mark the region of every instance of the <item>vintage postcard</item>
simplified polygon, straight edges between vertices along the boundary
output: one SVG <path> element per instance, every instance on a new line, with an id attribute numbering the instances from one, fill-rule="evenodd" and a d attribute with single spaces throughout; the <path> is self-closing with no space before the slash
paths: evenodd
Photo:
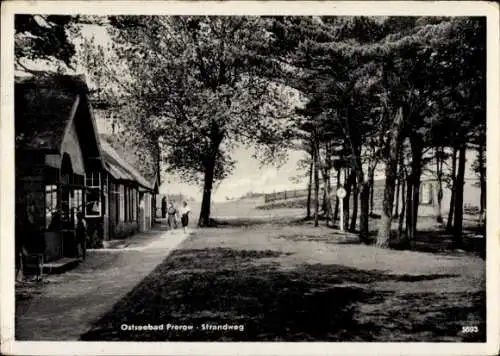
<path id="1" fill-rule="evenodd" d="M 454 2 L 176 1 L 8 1 L 2 3 L 1 124 L 1 353 L 7 355 L 235 355 L 493 355 L 499 353 L 499 132 L 499 5 L 492 2 Z"/>

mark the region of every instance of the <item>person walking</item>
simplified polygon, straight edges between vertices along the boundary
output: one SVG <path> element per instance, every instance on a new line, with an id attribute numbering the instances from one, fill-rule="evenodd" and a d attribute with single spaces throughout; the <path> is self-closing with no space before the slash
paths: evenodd
<path id="1" fill-rule="evenodd" d="M 85 260 L 86 256 L 87 232 L 87 225 L 82 212 L 78 212 L 77 215 L 76 231 L 77 251 L 77 257 L 81 259 L 81 260 Z"/>
<path id="2" fill-rule="evenodd" d="M 189 217 L 190 209 L 186 201 L 183 201 L 183 205 L 180 210 L 181 217 L 181 221 L 185 234 L 187 231 L 187 229 L 189 221 Z"/>
<path id="3" fill-rule="evenodd" d="M 169 228 L 173 228 L 177 229 L 177 219 L 176 221 L 177 210 L 175 206 L 173 201 L 172 200 L 169 204 L 167 212 L 168 216 L 167 222 Z"/>

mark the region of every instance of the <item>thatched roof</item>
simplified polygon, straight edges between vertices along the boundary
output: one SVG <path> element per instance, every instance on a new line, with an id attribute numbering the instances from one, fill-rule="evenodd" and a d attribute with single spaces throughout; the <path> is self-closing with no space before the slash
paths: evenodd
<path id="1" fill-rule="evenodd" d="M 101 140 L 101 146 L 104 163 L 107 170 L 115 179 L 131 181 L 137 182 L 140 185 L 148 189 L 154 189 L 154 183 L 149 182 L 143 175 L 130 164 L 105 140 Z"/>
<path id="2" fill-rule="evenodd" d="M 112 147 L 119 157 L 125 162 L 132 167 L 147 181 L 149 186 L 154 187 L 156 180 L 156 168 L 154 158 L 150 152 L 140 151 L 144 154 L 140 156 L 135 153 L 142 149 L 131 142 L 127 142 L 124 140 L 118 140 L 113 135 L 100 134 L 101 142 L 106 142 L 109 147 Z"/>
<path id="3" fill-rule="evenodd" d="M 16 146 L 28 149 L 59 150 L 64 135 L 65 129 L 69 121 L 72 108 L 78 95 L 85 94 L 89 91 L 82 76 L 53 75 L 46 75 L 20 78 L 15 78 L 15 122 Z"/>

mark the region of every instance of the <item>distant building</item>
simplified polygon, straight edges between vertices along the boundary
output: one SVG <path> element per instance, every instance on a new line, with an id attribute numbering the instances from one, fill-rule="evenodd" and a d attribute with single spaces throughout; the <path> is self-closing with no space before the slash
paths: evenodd
<path id="1" fill-rule="evenodd" d="M 437 213 L 438 191 L 438 182 L 435 167 L 435 160 L 432 160 L 422 174 L 421 180 L 420 197 L 420 213 L 427 215 L 431 215 Z M 478 174 L 474 172 L 473 165 L 476 158 L 477 152 L 469 149 L 466 154 L 466 159 L 464 183 L 464 194 L 463 201 L 464 207 L 479 210 L 481 193 Z M 451 186 L 446 181 L 443 176 L 442 189 L 443 187 L 443 194 L 441 206 L 443 214 L 447 213 L 449 209 L 452 192 Z M 452 165 L 450 157 L 443 166 L 444 173 L 449 175 Z"/>
<path id="2" fill-rule="evenodd" d="M 139 231 L 145 231 L 151 228 L 154 222 L 153 209 L 153 202 L 155 194 L 155 187 L 154 183 L 147 180 L 133 167 L 123 159 L 111 145 L 104 140 L 102 140 L 103 159 L 105 167 L 105 172 L 103 185 L 105 188 L 108 206 L 104 213 L 108 216 L 107 223 L 106 233 L 111 239 L 129 236 Z"/>

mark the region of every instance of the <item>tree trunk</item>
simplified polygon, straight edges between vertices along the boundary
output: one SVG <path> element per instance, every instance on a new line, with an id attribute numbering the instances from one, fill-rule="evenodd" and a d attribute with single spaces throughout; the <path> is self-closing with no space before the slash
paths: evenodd
<path id="1" fill-rule="evenodd" d="M 448 215 L 446 231 L 448 232 L 452 232 L 453 230 L 453 221 L 455 204 L 456 194 L 456 175 L 457 155 L 458 150 L 455 146 L 453 150 L 452 161 L 452 167 L 451 178 L 452 182 L 450 202 Z"/>
<path id="2" fill-rule="evenodd" d="M 412 211 L 413 207 L 412 201 L 413 197 L 413 180 L 412 173 L 411 173 L 407 175 L 406 186 L 406 210 L 405 229 L 406 231 L 404 240 L 409 243 L 411 231 L 413 225 L 412 221 L 413 215 Z"/>
<path id="3" fill-rule="evenodd" d="M 336 221 L 339 219 L 339 202 L 340 198 L 335 194 L 336 199 L 335 200 L 335 208 L 333 216 L 333 220 Z M 340 168 L 337 172 L 336 183 L 336 188 L 337 190 L 340 186 L 341 169 Z"/>
<path id="4" fill-rule="evenodd" d="M 485 155 L 485 151 L 484 142 L 480 141 L 478 152 L 478 159 L 480 182 L 480 214 L 482 215 L 486 207 L 486 174 Z"/>
<path id="5" fill-rule="evenodd" d="M 327 169 L 325 180 L 326 203 L 325 209 L 326 225 L 328 227 L 331 219 L 332 212 L 331 203 L 331 184 L 330 173 L 330 169 Z"/>
<path id="6" fill-rule="evenodd" d="M 356 227 L 356 223 L 358 211 L 358 199 L 360 199 L 361 206 L 360 223 L 360 232 L 359 234 L 361 242 L 368 243 L 369 235 L 369 186 L 370 188 L 369 181 L 365 180 L 364 173 L 362 169 L 362 164 L 360 150 L 355 148 L 354 153 L 356 156 L 356 179 L 357 183 L 355 187 L 354 203 L 353 216 L 351 223 L 351 231 L 355 231 Z"/>
<path id="7" fill-rule="evenodd" d="M 370 183 L 366 181 L 361 186 L 361 190 L 360 201 L 361 205 L 360 224 L 360 240 L 363 242 L 368 243 L 369 239 L 369 209 L 370 187 Z"/>
<path id="8" fill-rule="evenodd" d="M 328 200 L 327 191 L 328 168 L 327 157 L 328 153 L 326 148 L 326 152 L 325 156 L 324 161 L 321 165 L 321 178 L 323 182 L 323 192 L 321 208 L 326 218 L 327 212 L 327 198 Z"/>
<path id="9" fill-rule="evenodd" d="M 411 136 L 412 158 L 412 181 L 413 185 L 412 212 L 412 217 L 410 233 L 408 237 L 410 241 L 414 241 L 417 231 L 418 213 L 420 201 L 420 188 L 421 182 L 422 164 L 423 146 L 423 142 L 420 136 Z"/>
<path id="10" fill-rule="evenodd" d="M 402 240 L 403 227 L 405 218 L 406 209 L 405 198 L 406 178 L 404 175 L 404 171 L 402 170 L 400 177 L 401 195 L 401 211 L 399 214 L 398 236 L 398 240 Z"/>
<path id="11" fill-rule="evenodd" d="M 396 185 L 395 202 L 395 206 L 393 215 L 394 217 L 398 217 L 399 215 L 399 203 L 400 197 L 401 183 L 401 179 L 399 176 L 396 181 Z"/>
<path id="12" fill-rule="evenodd" d="M 453 230 L 453 240 L 455 247 L 459 248 L 462 244 L 463 214 L 463 205 L 464 183 L 465 174 L 466 152 L 466 146 L 464 143 L 459 150 L 459 155 L 457 176 L 456 180 L 455 209 L 454 223 Z"/>
<path id="13" fill-rule="evenodd" d="M 442 212 L 442 203 L 443 195 L 442 176 L 443 175 L 442 168 L 442 149 L 438 147 L 437 149 L 436 147 L 436 161 L 437 187 L 437 208 L 436 221 L 441 224 L 443 223 Z"/>
<path id="14" fill-rule="evenodd" d="M 205 169 L 204 184 L 203 195 L 201 209 L 199 218 L 198 222 L 198 226 L 202 227 L 206 226 L 210 226 L 210 222 L 211 198 L 214 178 L 215 174 L 216 158 L 218 154 L 223 137 L 219 132 L 217 126 L 213 123 L 211 130 L 212 130 L 211 137 L 212 144 L 211 145 L 210 150 L 207 154 L 204 164 Z"/>
<path id="15" fill-rule="evenodd" d="M 402 108 L 398 108 L 393 126 L 391 128 L 385 160 L 386 165 L 385 170 L 385 182 L 381 220 L 380 221 L 379 230 L 377 236 L 377 246 L 385 248 L 389 246 L 391 229 L 392 224 L 395 183 L 397 171 L 397 167 L 399 160 L 399 152 L 401 144 L 401 134 L 403 123 L 403 112 Z"/>
<path id="16" fill-rule="evenodd" d="M 207 163 L 205 170 L 204 185 L 202 202 L 200 214 L 198 224 L 201 227 L 210 226 L 210 217 L 211 197 L 214 177 L 215 163 L 215 156 Z"/>
<path id="17" fill-rule="evenodd" d="M 314 142 L 313 147 L 314 145 L 314 189 L 314 225 L 315 227 L 319 226 L 319 168 L 319 158 L 317 142 Z"/>
<path id="18" fill-rule="evenodd" d="M 309 179 L 307 197 L 307 213 L 306 218 L 309 219 L 311 218 L 311 203 L 312 189 L 312 185 L 314 161 L 313 155 L 312 154 L 311 161 L 309 168 Z"/>
<path id="19" fill-rule="evenodd" d="M 160 140 L 157 136 L 155 139 L 156 159 L 155 157 L 156 168 L 155 166 L 156 172 L 155 177 L 157 180 L 157 184 L 158 190 L 161 185 L 161 155 L 161 149 Z M 158 222 L 157 218 L 156 209 L 156 200 L 154 204 L 153 222 L 156 223 Z"/>
<path id="20" fill-rule="evenodd" d="M 327 191 L 326 186 L 327 184 L 325 176 L 323 174 L 323 185 L 324 185 L 323 189 L 323 193 L 322 200 L 321 209 L 325 215 L 326 218 L 327 206 Z"/>
<path id="21" fill-rule="evenodd" d="M 331 168 L 328 173 L 328 185 L 329 201 L 328 199 L 329 204 L 328 205 L 330 217 L 331 217 L 333 212 L 332 209 L 332 191 L 331 174 Z"/>
<path id="22" fill-rule="evenodd" d="M 358 213 L 358 209 L 359 191 L 358 184 L 362 184 L 358 179 L 358 182 L 354 184 L 353 188 L 353 207 L 351 216 L 351 220 L 349 228 L 350 233 L 351 232 L 355 232 L 356 228 L 357 219 Z"/>
<path id="23" fill-rule="evenodd" d="M 369 215 L 372 215 L 374 211 L 374 177 L 375 167 L 370 167 L 370 168 L 368 172 L 369 195 Z"/>
<path id="24" fill-rule="evenodd" d="M 406 176 L 405 175 L 406 170 L 403 153 L 404 150 L 401 146 L 398 157 L 397 180 L 397 188 L 395 208 L 395 217 L 400 216 L 400 211 L 399 206 L 400 202 L 403 207 L 405 196 L 404 189 Z M 401 236 L 401 233 L 398 234 L 398 240 Z"/>
<path id="25" fill-rule="evenodd" d="M 352 186 L 355 184 L 356 178 L 354 170 L 351 170 L 348 177 L 345 188 L 346 192 L 346 195 L 343 199 L 343 210 L 344 208 L 343 215 L 344 215 L 343 220 L 344 226 L 344 230 L 348 230 L 349 224 L 350 199 L 352 190 Z"/>

